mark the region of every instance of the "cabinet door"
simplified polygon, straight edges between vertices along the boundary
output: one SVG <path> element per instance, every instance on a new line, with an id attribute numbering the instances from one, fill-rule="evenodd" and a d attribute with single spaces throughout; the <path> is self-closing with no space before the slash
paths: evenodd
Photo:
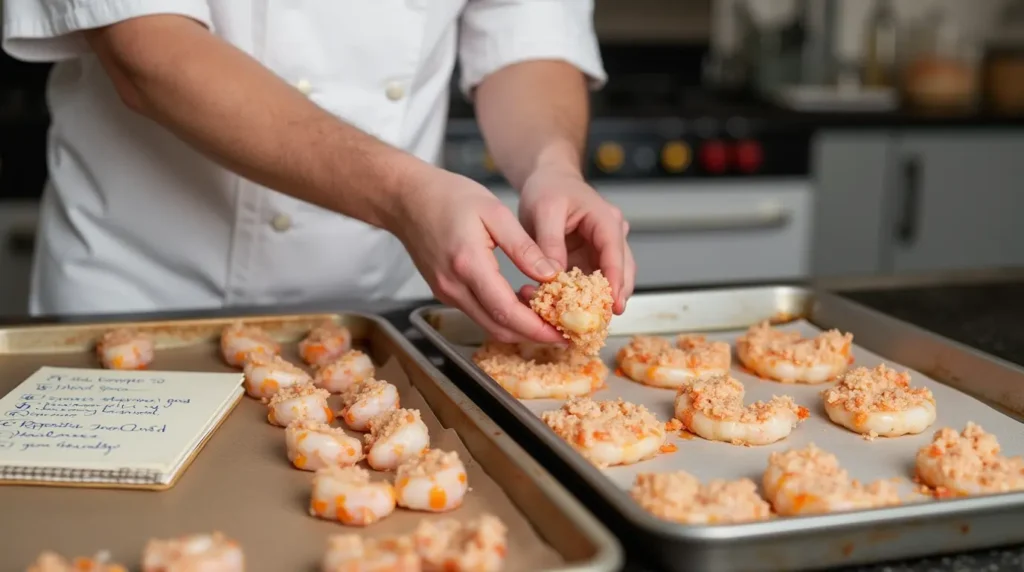
<path id="1" fill-rule="evenodd" d="M 1024 229 L 1021 224 L 1024 207 L 1024 132 L 1009 129 L 1004 131 L 976 132 L 960 131 L 908 134 L 900 137 L 893 165 L 891 238 L 889 257 L 893 272 L 913 272 L 976 269 L 1024 265 Z"/>

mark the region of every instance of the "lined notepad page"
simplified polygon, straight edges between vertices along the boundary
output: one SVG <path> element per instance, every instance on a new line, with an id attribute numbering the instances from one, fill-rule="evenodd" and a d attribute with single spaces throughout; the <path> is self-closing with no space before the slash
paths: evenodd
<path id="1" fill-rule="evenodd" d="M 171 482 L 183 465 L 234 404 L 242 390 L 242 373 L 145 372 L 43 367 L 0 400 L 0 476 L 1 480 L 87 482 L 130 484 L 165 484 Z"/>

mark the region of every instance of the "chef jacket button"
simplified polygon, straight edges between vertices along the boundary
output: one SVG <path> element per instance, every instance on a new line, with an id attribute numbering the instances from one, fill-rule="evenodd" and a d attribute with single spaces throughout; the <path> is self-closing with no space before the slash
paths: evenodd
<path id="1" fill-rule="evenodd" d="M 308 80 L 304 79 L 300 79 L 296 84 L 296 88 L 303 94 L 308 96 L 312 91 L 312 84 Z"/>
<path id="2" fill-rule="evenodd" d="M 387 85 L 385 92 L 387 98 L 392 101 L 397 101 L 402 99 L 405 95 L 405 89 L 402 84 L 396 81 L 397 82 L 392 82 Z"/>
<path id="3" fill-rule="evenodd" d="M 284 232 L 290 229 L 292 223 L 290 217 L 284 214 L 279 214 L 273 218 L 271 222 L 272 226 L 276 231 L 280 232 Z"/>

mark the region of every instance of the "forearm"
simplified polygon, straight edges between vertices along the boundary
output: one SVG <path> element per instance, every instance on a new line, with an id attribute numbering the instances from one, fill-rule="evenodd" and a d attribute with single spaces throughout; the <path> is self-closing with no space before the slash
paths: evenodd
<path id="1" fill-rule="evenodd" d="M 156 16 L 128 21 L 89 33 L 89 40 L 127 105 L 149 117 L 216 161 L 244 177 L 265 186 L 377 226 L 385 226 L 399 194 L 432 167 L 335 118 L 242 51 L 221 40 L 194 21 L 172 16 Z"/>
<path id="2" fill-rule="evenodd" d="M 541 167 L 580 171 L 584 152 L 589 111 L 586 78 L 579 70 L 567 63 L 552 61 L 532 61 L 506 67 L 487 77 L 477 88 L 475 96 L 477 118 L 495 164 L 516 189 L 521 189 L 529 175 Z"/>

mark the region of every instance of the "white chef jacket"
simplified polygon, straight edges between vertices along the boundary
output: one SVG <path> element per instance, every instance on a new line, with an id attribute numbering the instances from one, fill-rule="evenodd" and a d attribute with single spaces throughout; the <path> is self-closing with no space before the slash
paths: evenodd
<path id="1" fill-rule="evenodd" d="M 317 302 L 342 298 L 389 299 L 430 295 L 401 243 L 389 233 L 250 182 L 214 164 L 159 126 L 127 109 L 79 31 L 143 15 L 167 13 L 191 16 L 301 90 L 324 109 L 391 144 L 436 164 L 440 161 L 452 68 L 458 57 L 464 93 L 502 66 L 530 59 L 561 59 L 584 71 L 595 87 L 605 80 L 592 23 L 592 0 L 0 0 L 3 5 L 3 49 L 19 60 L 56 62 L 47 90 L 52 122 L 48 145 L 49 180 L 43 196 L 39 237 L 34 261 L 30 310 L 34 314 L 131 312 Z"/>

